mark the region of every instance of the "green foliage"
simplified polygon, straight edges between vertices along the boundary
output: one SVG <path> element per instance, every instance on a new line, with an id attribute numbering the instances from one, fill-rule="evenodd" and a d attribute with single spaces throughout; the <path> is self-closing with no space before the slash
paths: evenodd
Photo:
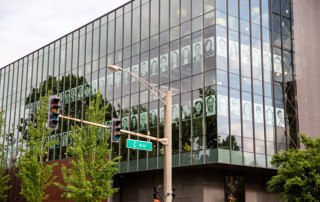
<path id="1" fill-rule="evenodd" d="M 277 175 L 272 177 L 272 179 L 266 184 L 268 185 L 267 190 L 270 191 L 280 191 L 280 198 L 286 201 L 320 201 L 320 138 L 313 140 L 309 137 L 302 133 L 301 138 L 302 143 L 306 146 L 306 150 L 292 149 L 288 151 L 284 151 L 279 154 L 275 154 L 272 159 L 272 165 L 278 167 L 278 171 Z"/>
<path id="2" fill-rule="evenodd" d="M 1 140 L 5 137 L 4 136 L 1 129 L 4 125 L 5 127 L 5 120 L 3 117 L 3 111 L 1 111 L 0 114 L 0 139 L 2 143 L 1 145 L 0 143 L 0 201 L 5 201 L 7 197 L 6 192 L 8 190 L 11 188 L 11 185 L 8 185 L 10 180 L 10 175 L 4 175 L 5 170 L 6 166 L 6 161 L 4 145 L 4 141 Z"/>
<path id="3" fill-rule="evenodd" d="M 27 149 L 19 148 L 22 152 L 22 154 L 19 164 L 18 162 L 19 171 L 17 175 L 21 181 L 21 190 L 20 194 L 24 196 L 28 201 L 41 201 L 48 198 L 49 195 L 45 193 L 46 188 L 52 184 L 56 176 L 52 176 L 53 170 L 52 170 L 58 163 L 44 165 L 43 159 L 46 158 L 47 149 L 50 145 L 54 145 L 57 141 L 51 140 L 46 143 L 45 142 L 46 137 L 50 135 L 54 131 L 47 129 L 46 125 L 47 121 L 48 101 L 48 97 L 41 97 L 41 107 L 37 109 L 37 113 L 35 114 L 35 118 L 36 122 L 35 126 L 30 125 L 28 129 L 29 137 L 28 141 L 23 142 L 25 143 Z"/>
<path id="4" fill-rule="evenodd" d="M 62 196 L 66 198 L 78 201 L 100 201 L 110 196 L 119 189 L 111 189 L 111 184 L 113 183 L 112 178 L 117 172 L 118 158 L 110 160 L 108 159 L 110 151 L 108 141 L 111 133 L 103 131 L 100 127 L 84 124 L 81 129 L 78 125 L 76 130 L 72 127 L 74 133 L 70 135 L 73 140 L 73 146 L 69 146 L 68 151 L 74 158 L 69 162 L 72 166 L 69 170 L 63 164 L 62 172 L 65 185 L 58 183 L 53 183 L 65 191 Z M 85 120 L 88 121 L 100 124 L 104 124 L 104 118 L 107 107 L 103 105 L 100 90 L 95 100 L 91 101 L 90 106 L 86 109 Z"/>

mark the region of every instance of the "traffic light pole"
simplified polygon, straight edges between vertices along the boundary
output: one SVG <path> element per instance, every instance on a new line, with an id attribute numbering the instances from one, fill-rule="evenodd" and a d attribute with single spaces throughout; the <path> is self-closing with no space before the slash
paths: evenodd
<path id="1" fill-rule="evenodd" d="M 157 141 L 163 144 L 163 145 L 167 145 L 168 144 L 168 140 L 165 138 L 158 138 L 142 134 L 126 130 L 121 129 L 120 132 L 123 133 L 129 134 L 131 135 L 140 137 L 152 140 Z M 101 124 L 98 124 L 96 123 L 83 120 L 70 117 L 62 115 L 59 115 L 59 118 L 67 119 L 70 120 L 83 123 L 85 124 L 97 126 L 102 128 L 111 129 L 111 128 L 112 127 Z"/>
<path id="2" fill-rule="evenodd" d="M 167 139 L 168 144 L 164 146 L 164 198 L 164 202 L 172 202 L 172 92 L 170 91 L 166 91 L 165 100 L 165 104 L 164 109 L 165 107 L 164 122 L 164 138 L 168 138 Z"/>

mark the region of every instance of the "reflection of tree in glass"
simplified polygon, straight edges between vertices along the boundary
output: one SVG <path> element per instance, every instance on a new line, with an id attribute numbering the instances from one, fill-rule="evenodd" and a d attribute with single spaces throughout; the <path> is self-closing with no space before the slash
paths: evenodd
<path id="1" fill-rule="evenodd" d="M 221 142 L 221 136 L 219 135 L 218 137 L 220 141 L 219 140 L 219 145 L 218 145 L 220 149 L 229 149 L 230 136 L 227 136 L 224 140 L 223 138 Z M 236 139 L 235 136 L 231 136 L 231 149 L 237 151 L 241 150 L 240 149 L 240 145 L 239 147 Z"/>
<path id="2" fill-rule="evenodd" d="M 29 103 L 35 103 L 39 100 L 41 95 L 46 95 L 46 86 L 54 86 L 53 90 L 51 94 L 57 96 L 59 88 L 59 95 L 63 96 L 64 94 L 63 89 L 71 89 L 71 94 L 73 94 L 73 88 L 75 91 L 78 87 L 78 100 L 82 98 L 82 85 L 87 82 L 84 77 L 78 77 L 74 74 L 69 74 L 62 78 L 64 79 L 59 80 L 58 81 L 59 77 L 55 77 L 49 76 L 47 80 L 43 81 L 38 88 L 33 88 L 30 93 L 27 97 L 25 105 Z M 73 102 L 66 105 L 63 112 L 65 114 L 69 114 L 73 117 L 80 118 L 82 117 L 82 106 L 85 110 L 89 105 L 89 98 L 84 98 L 83 102 L 76 104 L 78 102 Z M 22 134 L 22 138 L 26 140 L 27 138 L 27 134 L 28 126 L 32 125 L 36 127 L 37 120 L 34 120 L 34 113 L 26 114 L 25 119 L 20 119 L 18 126 L 19 130 Z M 70 130 L 70 125 L 76 124 L 75 122 L 69 121 L 65 119 L 61 119 L 60 122 L 62 122 L 62 129 L 60 124 L 56 134 L 65 134 L 62 132 L 67 132 L 69 127 Z M 62 142 L 61 147 L 62 147 L 61 152 L 61 157 L 64 158 L 66 157 L 66 147 L 64 146 L 65 142 L 64 136 L 60 138 Z M 106 120 L 111 119 L 110 111 L 112 108 L 108 101 L 102 100 L 102 103 L 105 103 L 110 106 L 106 112 Z M 49 153 L 49 159 L 53 161 L 53 155 L 57 157 L 59 156 L 60 149 L 56 149 L 56 154 Z M 69 145 L 72 144 L 72 140 L 69 136 Z"/>

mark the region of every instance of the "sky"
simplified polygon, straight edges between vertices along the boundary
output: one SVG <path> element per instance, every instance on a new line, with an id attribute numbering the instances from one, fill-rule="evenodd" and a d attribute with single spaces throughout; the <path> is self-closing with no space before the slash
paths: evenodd
<path id="1" fill-rule="evenodd" d="M 1 68 L 19 59 L 61 37 L 90 22 L 116 8 L 131 0 L 0 0 L 0 68 Z"/>

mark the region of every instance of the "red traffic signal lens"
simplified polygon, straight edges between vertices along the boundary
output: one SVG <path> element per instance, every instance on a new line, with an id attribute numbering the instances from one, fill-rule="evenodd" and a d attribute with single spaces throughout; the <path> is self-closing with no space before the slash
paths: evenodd
<path id="1" fill-rule="evenodd" d="M 61 99 L 52 99 L 51 104 L 56 105 L 58 105 L 60 100 Z"/>
<path id="2" fill-rule="evenodd" d="M 117 127 L 118 126 L 121 124 L 121 121 L 115 121 L 114 120 L 113 125 Z"/>

